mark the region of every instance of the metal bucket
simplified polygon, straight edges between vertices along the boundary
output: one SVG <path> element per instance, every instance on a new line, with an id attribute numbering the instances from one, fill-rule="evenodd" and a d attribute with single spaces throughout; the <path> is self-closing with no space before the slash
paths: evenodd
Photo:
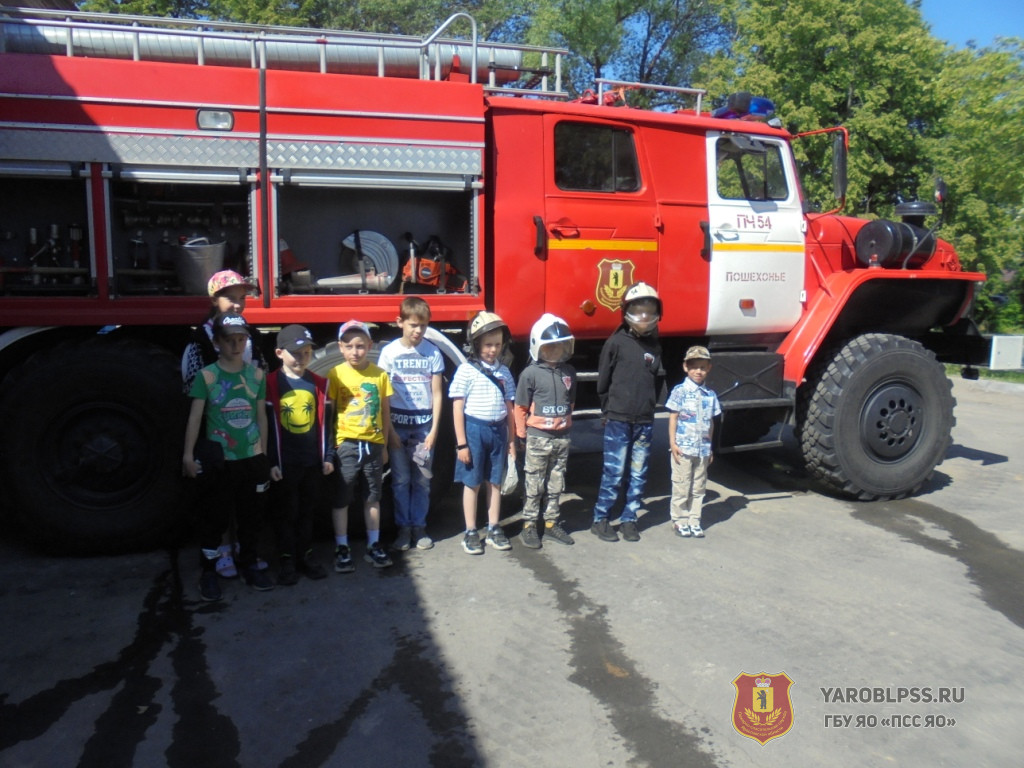
<path id="1" fill-rule="evenodd" d="M 223 268 L 227 242 L 211 243 L 204 237 L 190 240 L 178 246 L 178 257 L 176 261 L 176 269 L 179 280 L 185 293 L 191 295 L 207 295 L 207 286 L 210 278 Z"/>

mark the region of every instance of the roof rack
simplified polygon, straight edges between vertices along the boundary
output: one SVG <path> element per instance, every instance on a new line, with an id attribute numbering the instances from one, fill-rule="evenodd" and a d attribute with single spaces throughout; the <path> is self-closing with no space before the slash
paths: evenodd
<path id="1" fill-rule="evenodd" d="M 563 98 L 567 95 L 562 86 L 562 59 L 568 52 L 564 49 L 478 41 L 476 20 L 464 11 L 453 14 L 426 38 L 306 28 L 111 14 L 58 11 L 0 6 L 0 53 L 30 53 L 74 57 L 107 58 L 335 73 L 441 80 L 451 79 L 452 75 L 468 75 L 470 82 L 482 82 L 486 91 Z M 468 21 L 472 32 L 470 41 L 440 37 L 456 21 Z"/>
<path id="2" fill-rule="evenodd" d="M 695 97 L 695 113 L 700 116 L 703 98 L 708 94 L 705 89 L 671 86 L 637 82 L 631 82 L 600 78 L 595 81 L 598 86 L 597 103 L 604 104 L 605 93 L 616 93 L 625 102 L 625 92 L 629 90 L 649 90 L 663 92 L 684 94 Z"/>

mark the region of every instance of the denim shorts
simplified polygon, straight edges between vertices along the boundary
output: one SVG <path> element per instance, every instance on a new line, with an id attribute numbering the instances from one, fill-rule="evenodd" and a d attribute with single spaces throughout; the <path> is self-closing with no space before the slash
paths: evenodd
<path id="1" fill-rule="evenodd" d="M 457 460 L 455 468 L 455 481 L 472 488 L 479 487 L 485 480 L 497 486 L 501 483 L 508 451 L 507 420 L 490 423 L 467 416 L 465 420 L 466 439 L 471 455 L 471 462 L 468 466 Z"/>
<path id="2" fill-rule="evenodd" d="M 338 476 L 334 504 L 335 508 L 347 507 L 351 503 L 360 475 L 365 479 L 367 488 L 366 502 L 377 502 L 381 499 L 383 464 L 382 457 L 384 444 L 355 440 L 344 440 L 336 449 Z"/>

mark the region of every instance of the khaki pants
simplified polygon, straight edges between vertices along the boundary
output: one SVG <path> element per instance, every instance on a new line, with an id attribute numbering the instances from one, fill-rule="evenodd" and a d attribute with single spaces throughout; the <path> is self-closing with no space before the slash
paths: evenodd
<path id="1" fill-rule="evenodd" d="M 705 493 L 709 458 L 683 456 L 677 461 L 674 456 L 670 459 L 671 463 L 672 496 L 670 507 L 670 514 L 673 525 L 691 525 L 700 523 L 702 506 Z"/>

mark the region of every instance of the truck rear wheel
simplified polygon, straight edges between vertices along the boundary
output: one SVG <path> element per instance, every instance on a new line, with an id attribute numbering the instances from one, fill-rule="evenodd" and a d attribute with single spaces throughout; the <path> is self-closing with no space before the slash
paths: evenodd
<path id="1" fill-rule="evenodd" d="M 76 553 L 120 551 L 157 545 L 181 513 L 180 453 L 184 424 L 184 407 L 176 361 L 167 351 L 139 342 L 98 337 L 85 343 L 69 342 L 35 354 L 6 378 L 0 396 L 4 480 L 25 532 L 36 542 L 50 548 Z"/>
<path id="2" fill-rule="evenodd" d="M 810 393 L 801 400 L 800 444 L 809 474 L 829 491 L 863 500 L 884 500 L 905 497 L 917 491 L 945 456 L 952 439 L 954 397 L 951 392 L 951 384 L 932 353 L 916 342 L 894 335 L 868 334 L 853 338 L 807 380 Z"/>

